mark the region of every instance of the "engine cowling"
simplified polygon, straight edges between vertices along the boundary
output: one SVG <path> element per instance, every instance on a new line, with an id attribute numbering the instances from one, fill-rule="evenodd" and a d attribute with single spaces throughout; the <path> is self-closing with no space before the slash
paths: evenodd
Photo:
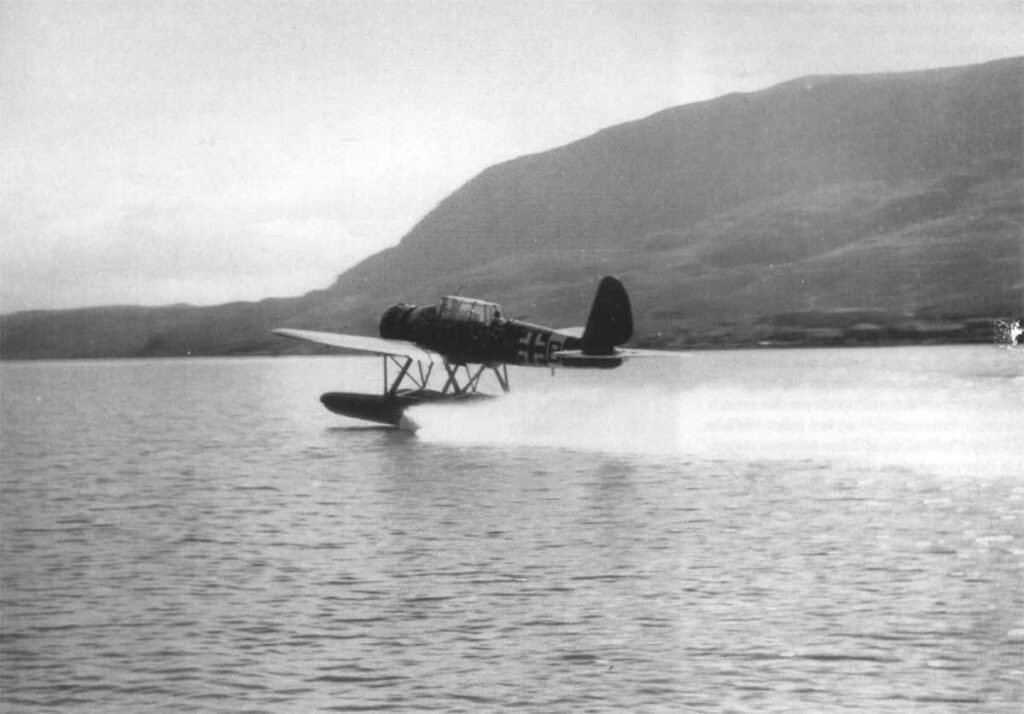
<path id="1" fill-rule="evenodd" d="M 434 333 L 434 326 L 437 316 L 437 307 L 431 305 L 419 307 L 400 303 L 390 307 L 382 314 L 379 330 L 382 337 L 389 339 L 396 339 L 409 341 L 419 344 L 429 343 Z"/>
<path id="2" fill-rule="evenodd" d="M 382 315 L 379 326 L 380 336 L 387 339 L 399 339 L 410 340 L 412 331 L 412 315 L 416 306 L 399 303 L 386 309 Z"/>

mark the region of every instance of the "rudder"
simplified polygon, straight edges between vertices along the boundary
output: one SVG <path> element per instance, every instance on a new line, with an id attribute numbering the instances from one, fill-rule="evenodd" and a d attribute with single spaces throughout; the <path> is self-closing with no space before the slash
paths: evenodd
<path id="1" fill-rule="evenodd" d="M 587 355 L 609 355 L 613 353 L 614 347 L 625 343 L 632 337 L 633 329 L 632 311 L 628 295 L 622 283 L 616 277 L 606 276 L 600 281 L 590 312 L 582 339 L 582 352 Z"/>

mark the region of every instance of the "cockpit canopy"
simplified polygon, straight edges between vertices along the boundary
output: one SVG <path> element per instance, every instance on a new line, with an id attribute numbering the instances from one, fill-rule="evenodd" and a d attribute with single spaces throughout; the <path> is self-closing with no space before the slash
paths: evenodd
<path id="1" fill-rule="evenodd" d="M 484 324 L 489 324 L 495 319 L 501 317 L 500 306 L 490 302 L 457 296 L 446 296 L 441 299 L 438 308 L 438 315 L 440 319 L 464 322 L 472 322 Z"/>

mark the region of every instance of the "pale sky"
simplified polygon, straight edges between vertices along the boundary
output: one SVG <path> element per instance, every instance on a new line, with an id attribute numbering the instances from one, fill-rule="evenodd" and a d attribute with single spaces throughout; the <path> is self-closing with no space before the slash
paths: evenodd
<path id="1" fill-rule="evenodd" d="M 0 1 L 0 311 L 116 304 L 206 304 L 300 294 L 326 286 L 360 259 L 395 243 L 443 198 L 493 163 L 562 145 L 614 124 L 734 91 L 752 91 L 803 75 L 911 70 L 967 64 L 1024 54 L 1024 4 L 1017 0 L 847 0 L 599 1 L 585 0 L 338 0 L 330 2 L 183 1 Z"/>

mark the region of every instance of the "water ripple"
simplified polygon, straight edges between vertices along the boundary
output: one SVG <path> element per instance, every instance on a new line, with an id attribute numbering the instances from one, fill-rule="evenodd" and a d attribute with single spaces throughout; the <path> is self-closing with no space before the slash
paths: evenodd
<path id="1" fill-rule="evenodd" d="M 268 360 L 3 366 L 4 424 L 0 468 L 0 706 L 11 711 L 484 711 L 520 708 L 529 711 L 1014 711 L 1024 701 L 1024 482 L 982 458 L 973 477 L 899 458 L 849 458 L 858 448 L 899 447 L 861 420 L 843 437 L 840 409 L 815 412 L 833 421 L 825 439 L 806 438 L 801 419 L 768 408 L 784 391 L 755 393 L 753 411 L 744 412 L 735 370 L 753 375 L 744 390 L 757 390 L 764 371 L 741 354 L 688 359 L 704 384 L 691 407 L 712 410 L 715 420 L 779 416 L 769 434 L 788 438 L 787 445 L 757 443 L 749 424 L 700 436 L 723 439 L 668 453 L 606 448 L 638 435 L 644 444 L 667 436 L 657 423 L 640 435 L 624 421 L 566 445 L 535 401 L 522 443 L 499 424 L 497 441 L 482 439 L 479 414 L 468 439 L 413 437 L 384 430 L 335 428 L 309 394 L 337 380 L 337 360 Z M 801 388 L 798 398 L 838 407 L 831 381 L 870 399 L 877 369 L 898 373 L 933 353 L 879 351 L 845 363 L 835 353 L 760 355 Z M 935 392 L 927 379 L 913 387 L 927 415 L 906 407 L 899 427 L 916 449 L 938 437 L 913 430 L 922 424 L 964 426 L 963 408 L 1002 435 L 1020 414 L 995 397 L 1003 381 L 957 375 L 970 390 Z M 969 360 L 949 358 L 933 369 L 940 383 Z M 79 396 L 60 405 L 32 397 L 59 388 Z M 730 407 L 708 400 L 713 379 L 733 386 L 716 392 Z M 968 435 L 956 451 L 963 457 L 982 436 Z M 817 448 L 839 444 L 845 453 L 837 460 Z M 663 376 L 684 390 L 694 375 Z M 825 386 L 807 384 L 806 374 L 828 374 Z M 878 398 L 892 401 L 893 380 L 886 379 Z M 561 416 L 557 394 L 542 403 Z M 607 401 L 608 383 L 589 387 Z M 633 393 L 619 402 L 645 409 Z"/>

